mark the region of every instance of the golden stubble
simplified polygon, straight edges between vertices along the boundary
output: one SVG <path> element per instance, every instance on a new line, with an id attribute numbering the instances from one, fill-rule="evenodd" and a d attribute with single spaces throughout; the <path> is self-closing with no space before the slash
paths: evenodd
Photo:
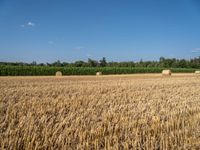
<path id="1" fill-rule="evenodd" d="M 114 149 L 145 149 L 149 150 L 156 149 L 200 149 L 200 78 L 195 76 L 177 75 L 170 77 L 163 77 L 156 75 L 139 75 L 133 76 L 128 76 L 74 77 L 14 77 L 0 78 L 0 149 Z"/>

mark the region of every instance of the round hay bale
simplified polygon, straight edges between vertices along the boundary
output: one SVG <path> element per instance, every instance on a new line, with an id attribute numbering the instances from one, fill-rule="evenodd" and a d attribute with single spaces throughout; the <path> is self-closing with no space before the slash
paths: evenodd
<path id="1" fill-rule="evenodd" d="M 96 72 L 97 77 L 98 76 L 102 75 L 102 72 Z"/>
<path id="2" fill-rule="evenodd" d="M 197 71 L 196 69 L 195 74 L 200 75 L 200 71 L 198 69 Z"/>
<path id="3" fill-rule="evenodd" d="M 57 71 L 56 74 L 56 76 L 62 76 L 62 72 L 61 71 Z"/>
<path id="4" fill-rule="evenodd" d="M 163 70 L 162 73 L 163 76 L 171 76 L 172 72 L 171 74 L 171 70 Z"/>

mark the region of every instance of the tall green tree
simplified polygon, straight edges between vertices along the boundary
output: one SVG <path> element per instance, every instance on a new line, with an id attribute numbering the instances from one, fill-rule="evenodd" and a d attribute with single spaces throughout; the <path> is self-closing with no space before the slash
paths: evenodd
<path id="1" fill-rule="evenodd" d="M 102 67 L 106 67 L 107 66 L 107 62 L 105 57 L 103 57 L 102 60 L 98 61 L 100 62 L 100 66 Z"/>
<path id="2" fill-rule="evenodd" d="M 97 67 L 98 65 L 98 61 L 94 60 L 93 60 L 89 58 L 88 61 L 88 65 L 91 67 Z"/>

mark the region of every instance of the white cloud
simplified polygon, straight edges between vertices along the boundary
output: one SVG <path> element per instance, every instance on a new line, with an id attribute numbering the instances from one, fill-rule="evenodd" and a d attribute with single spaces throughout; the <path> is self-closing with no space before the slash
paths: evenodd
<path id="1" fill-rule="evenodd" d="M 21 28 L 30 27 L 34 27 L 35 25 L 36 24 L 30 21 L 24 24 L 20 25 Z"/>
<path id="2" fill-rule="evenodd" d="M 27 26 L 33 26 L 31 27 L 35 26 L 35 23 L 29 21 L 27 24 Z"/>
<path id="3" fill-rule="evenodd" d="M 200 48 L 196 48 L 191 51 L 192 53 L 196 53 L 200 52 Z"/>

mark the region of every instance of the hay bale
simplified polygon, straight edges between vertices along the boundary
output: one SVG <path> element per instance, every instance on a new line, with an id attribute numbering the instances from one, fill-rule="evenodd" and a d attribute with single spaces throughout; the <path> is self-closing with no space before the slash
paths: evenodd
<path id="1" fill-rule="evenodd" d="M 200 75 L 200 71 L 198 70 L 194 72 L 196 73 L 194 74 Z"/>
<path id="2" fill-rule="evenodd" d="M 102 72 L 96 72 L 97 77 L 98 76 L 102 75 Z"/>
<path id="3" fill-rule="evenodd" d="M 163 70 L 162 73 L 163 76 L 171 76 L 171 70 Z"/>
<path id="4" fill-rule="evenodd" d="M 61 71 L 57 71 L 56 74 L 56 76 L 62 76 L 62 72 Z"/>

